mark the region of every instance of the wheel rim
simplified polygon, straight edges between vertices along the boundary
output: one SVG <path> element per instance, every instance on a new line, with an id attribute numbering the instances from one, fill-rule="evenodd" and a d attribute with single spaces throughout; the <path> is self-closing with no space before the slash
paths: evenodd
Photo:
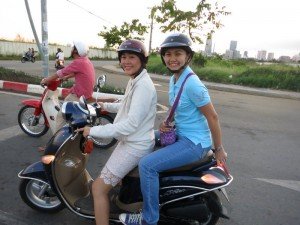
<path id="1" fill-rule="evenodd" d="M 46 209 L 54 208 L 60 205 L 61 203 L 57 196 L 54 194 L 51 188 L 48 184 L 39 181 L 33 180 L 31 180 L 26 187 L 26 194 L 29 200 L 35 205 L 42 208 L 48 208 Z"/>
<path id="2" fill-rule="evenodd" d="M 114 138 L 94 138 L 96 143 L 95 144 L 100 146 L 104 146 L 108 145 L 112 142 Z M 96 125 L 95 123 L 96 127 L 98 125 L 104 125 L 112 123 L 106 118 L 104 117 L 100 117 L 96 119 Z"/>
<path id="3" fill-rule="evenodd" d="M 45 128 L 45 120 L 43 114 L 39 117 L 37 122 L 36 125 L 31 125 L 33 120 L 35 119 L 34 113 L 35 109 L 33 108 L 26 108 L 23 112 L 21 117 L 20 120 L 21 124 L 25 131 L 32 134 L 37 135 L 43 132 Z"/>

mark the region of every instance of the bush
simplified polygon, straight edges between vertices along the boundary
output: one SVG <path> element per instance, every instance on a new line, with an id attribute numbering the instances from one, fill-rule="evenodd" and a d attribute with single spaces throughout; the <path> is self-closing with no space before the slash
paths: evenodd
<path id="1" fill-rule="evenodd" d="M 193 57 L 193 61 L 192 59 L 193 65 L 196 65 L 200 67 L 204 67 L 207 62 L 206 56 L 205 58 L 201 53 L 195 53 Z"/>

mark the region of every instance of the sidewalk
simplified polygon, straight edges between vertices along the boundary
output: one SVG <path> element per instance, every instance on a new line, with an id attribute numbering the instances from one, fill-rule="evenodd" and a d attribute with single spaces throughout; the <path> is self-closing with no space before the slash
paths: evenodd
<path id="1" fill-rule="evenodd" d="M 223 84 L 219 83 L 215 83 L 204 81 L 203 82 L 207 88 L 213 90 L 217 90 L 222 91 L 239 93 L 246 94 L 263 96 L 281 98 L 300 100 L 300 93 L 298 92 L 282 91 L 263 88 L 254 88 L 237 85 Z M 107 65 L 103 66 L 98 66 L 94 68 L 105 71 L 109 73 L 116 73 L 122 75 L 124 75 L 124 73 L 121 68 L 120 68 L 116 65 Z M 169 82 L 169 78 L 170 77 L 161 75 L 149 73 L 152 80 L 157 81 L 164 82 L 168 83 Z"/>

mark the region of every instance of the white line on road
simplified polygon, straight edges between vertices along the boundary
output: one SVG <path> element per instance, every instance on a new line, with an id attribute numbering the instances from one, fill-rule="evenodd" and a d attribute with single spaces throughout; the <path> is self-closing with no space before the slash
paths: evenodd
<path id="1" fill-rule="evenodd" d="M 5 140 L 16 136 L 22 133 L 23 133 L 21 129 L 18 125 L 15 125 L 15 126 L 7 128 L 0 130 L 0 141 L 4 141 Z"/>
<path id="2" fill-rule="evenodd" d="M 290 180 L 285 180 L 271 179 L 255 178 L 254 179 L 262 181 L 276 185 L 287 188 L 300 192 L 300 181 Z"/>

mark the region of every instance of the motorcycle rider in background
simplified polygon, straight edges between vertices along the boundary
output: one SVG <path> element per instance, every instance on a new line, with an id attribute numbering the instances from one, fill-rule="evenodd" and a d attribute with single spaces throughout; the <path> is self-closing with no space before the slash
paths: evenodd
<path id="1" fill-rule="evenodd" d="M 63 101 L 79 101 L 80 96 L 84 96 L 86 99 L 90 99 L 92 96 L 95 83 L 95 71 L 94 67 L 92 63 L 87 56 L 89 49 L 87 45 L 80 41 L 73 41 L 74 45 L 71 51 L 71 57 L 74 59 L 71 64 L 60 70 L 59 70 L 54 74 L 48 77 L 42 79 L 41 84 L 42 85 L 46 84 L 50 81 L 57 79 L 63 79 L 73 77 L 75 78 L 75 82 L 73 86 L 70 90 L 69 95 Z M 58 131 L 65 123 L 62 116 L 61 112 L 59 111 L 56 118 L 56 127 L 55 131 Z"/>
<path id="2" fill-rule="evenodd" d="M 56 58 L 55 67 L 58 68 L 62 69 L 63 68 L 64 60 L 64 54 L 62 50 L 60 49 L 62 48 L 57 48 Z"/>

